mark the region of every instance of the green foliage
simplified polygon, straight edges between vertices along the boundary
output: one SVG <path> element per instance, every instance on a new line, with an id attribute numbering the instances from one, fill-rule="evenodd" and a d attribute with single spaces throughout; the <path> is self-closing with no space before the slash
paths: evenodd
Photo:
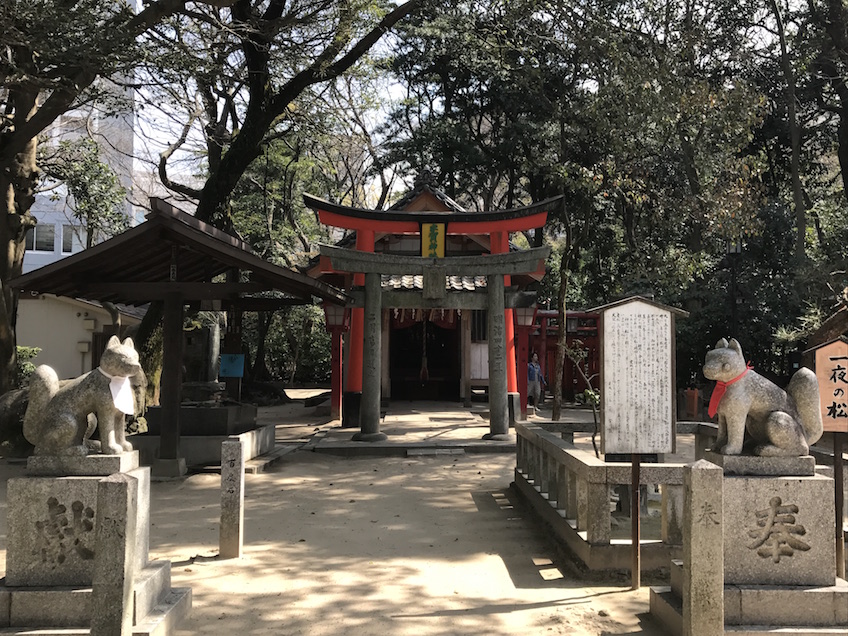
<path id="1" fill-rule="evenodd" d="M 16 388 L 23 388 L 28 385 L 29 377 L 34 371 L 36 367 L 31 361 L 40 353 L 42 349 L 38 347 L 17 346 L 17 365 Z"/>
<path id="2" fill-rule="evenodd" d="M 295 384 L 326 383 L 330 381 L 330 336 L 326 331 L 322 309 L 317 306 L 307 305 L 294 307 L 276 312 L 265 340 L 266 346 L 265 363 L 272 379 L 282 381 L 288 385 Z M 246 314 L 243 326 L 244 341 L 248 346 L 250 360 L 254 360 L 257 352 L 256 335 L 257 323 L 255 314 Z"/>
<path id="3" fill-rule="evenodd" d="M 805 193 L 809 198 L 808 263 L 794 266 L 792 205 L 784 79 L 777 55 L 773 16 L 758 3 L 711 0 L 683 3 L 672 0 L 554 3 L 455 0 L 431 4 L 423 16 L 407 24 L 387 65 L 409 95 L 392 116 L 389 159 L 433 170 L 451 195 L 472 209 L 525 203 L 563 193 L 565 206 L 548 218 L 548 243 L 554 248 L 538 298 L 551 307 L 563 285 L 567 306 L 590 307 L 636 293 L 691 311 L 688 319 L 678 321 L 678 384 L 699 376 L 704 354 L 720 336 L 735 335 L 760 369 L 781 375 L 791 347 L 801 347 L 817 317 L 826 316 L 844 296 L 847 231 L 845 193 L 838 179 L 834 107 L 822 107 L 822 83 L 807 74 L 827 65 L 815 56 L 827 48 L 820 15 L 796 5 L 785 13 L 799 86 L 801 124 L 805 127 L 802 157 Z M 727 253 L 737 243 L 742 253 Z"/>

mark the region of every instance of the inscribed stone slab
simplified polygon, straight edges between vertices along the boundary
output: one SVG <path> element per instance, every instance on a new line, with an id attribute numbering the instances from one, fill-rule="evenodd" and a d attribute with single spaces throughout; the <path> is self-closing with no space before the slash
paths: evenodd
<path id="1" fill-rule="evenodd" d="M 236 439 L 223 442 L 221 448 L 222 461 L 221 466 L 221 511 L 219 537 L 219 552 L 220 558 L 240 558 L 242 554 L 244 515 L 244 464 L 241 442 Z"/>
<path id="2" fill-rule="evenodd" d="M 684 508 L 683 545 L 684 560 L 682 593 L 683 601 L 683 636 L 710 636 L 723 632 L 724 620 L 723 591 L 724 587 L 723 536 L 723 521 L 721 513 L 725 496 L 723 488 L 723 474 L 720 468 L 702 459 L 684 469 L 684 488 L 688 494 Z"/>
<path id="3" fill-rule="evenodd" d="M 10 586 L 26 586 L 91 585 L 95 553 L 95 515 L 97 496 L 97 485 L 101 477 L 27 477 L 8 480 L 7 489 L 8 513 L 8 544 L 6 556 L 6 583 Z"/>
<path id="4" fill-rule="evenodd" d="M 792 585 L 833 586 L 836 578 L 834 529 L 833 480 L 824 476 L 806 477 L 726 477 L 724 481 L 724 539 L 725 583 L 729 585 Z"/>

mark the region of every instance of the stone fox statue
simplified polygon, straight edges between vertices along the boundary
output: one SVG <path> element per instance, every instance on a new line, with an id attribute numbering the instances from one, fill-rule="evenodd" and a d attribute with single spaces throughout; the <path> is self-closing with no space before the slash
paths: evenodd
<path id="1" fill-rule="evenodd" d="M 35 455 L 87 455 L 89 448 L 87 442 L 95 427 L 89 426 L 88 415 L 93 413 L 96 417 L 101 453 L 116 454 L 132 450 L 131 444 L 125 440 L 125 414 L 134 414 L 133 388 L 130 379 L 141 372 L 138 355 L 130 337 L 121 342 L 116 336 L 111 336 L 103 353 L 99 367 L 69 382 L 60 384 L 56 372 L 47 365 L 40 365 L 30 377 L 29 404 L 24 418 L 23 432 L 26 439 L 35 446 Z"/>
<path id="2" fill-rule="evenodd" d="M 823 430 L 816 376 L 810 369 L 802 368 L 795 373 L 785 391 L 755 372 L 746 363 L 739 343 L 734 339 L 721 339 L 713 350 L 707 353 L 703 369 L 704 377 L 718 381 L 710 403 L 709 416 L 718 415 L 718 438 L 712 450 L 727 455 L 740 455 L 743 451 L 743 443 L 753 445 L 752 454 L 760 456 L 801 456 L 809 454 L 809 446 L 821 437 Z"/>

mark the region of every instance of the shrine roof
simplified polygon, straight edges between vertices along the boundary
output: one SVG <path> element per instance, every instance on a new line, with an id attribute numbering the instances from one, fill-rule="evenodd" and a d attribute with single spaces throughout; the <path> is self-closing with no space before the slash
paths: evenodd
<path id="1" fill-rule="evenodd" d="M 433 187 L 428 183 L 420 181 L 416 181 L 415 185 L 404 196 L 389 207 L 388 210 L 404 210 L 410 206 L 415 200 L 424 194 L 428 194 L 439 201 L 448 209 L 458 213 L 466 213 L 466 210 L 444 192 L 438 189 Z"/>

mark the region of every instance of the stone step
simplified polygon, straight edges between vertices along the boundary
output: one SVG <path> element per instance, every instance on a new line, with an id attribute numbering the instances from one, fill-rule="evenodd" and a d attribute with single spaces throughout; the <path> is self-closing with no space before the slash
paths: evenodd
<path id="1" fill-rule="evenodd" d="M 726 625 L 776 625 L 791 626 L 795 625 L 825 627 L 848 625 L 848 582 L 838 578 L 835 585 L 824 587 L 757 586 L 726 585 L 724 589 L 725 621 Z"/>
<path id="2" fill-rule="evenodd" d="M 176 626 L 189 615 L 191 604 L 191 588 L 171 588 L 142 623 L 133 627 L 132 636 L 164 636 L 175 633 Z M 9 628 L 0 628 L 0 636 L 90 636 L 90 630 L 86 628 L 36 627 L 11 627 Z"/>
<path id="3" fill-rule="evenodd" d="M 0 593 L 2 601 L 4 617 L 1 623 L 12 627 L 34 626 L 43 627 L 80 628 L 86 627 L 90 624 L 92 587 L 56 587 L 52 588 L 2 587 Z M 170 587 L 170 561 L 153 561 L 140 571 L 134 585 L 134 623 L 148 615 L 166 594 Z"/>
<path id="4" fill-rule="evenodd" d="M 192 595 L 191 588 L 171 588 L 141 623 L 133 627 L 132 636 L 166 636 L 175 633 L 177 627 L 190 613 L 192 602 Z"/>
<path id="5" fill-rule="evenodd" d="M 672 591 L 670 586 L 652 586 L 650 589 L 650 597 L 649 601 L 650 615 L 663 626 L 670 636 L 680 636 L 683 632 L 683 628 L 682 603 L 681 598 Z"/>
<path id="6" fill-rule="evenodd" d="M 775 627 L 751 625 L 740 625 L 738 626 L 727 626 L 725 630 L 725 635 L 730 636 L 762 636 L 766 635 L 783 636 L 848 636 L 848 627 L 806 627 L 802 626 L 792 627 Z"/>
<path id="7" fill-rule="evenodd" d="M 170 589 L 171 562 L 166 560 L 151 561 L 138 574 L 134 583 L 134 610 L 133 623 L 137 624 L 153 611 L 155 607 Z"/>
<path id="8" fill-rule="evenodd" d="M 833 635 L 848 636 L 848 583 L 838 578 L 836 586 L 820 588 L 788 588 L 780 586 L 725 586 L 725 633 L 737 636 L 753 636 L 757 634 L 791 634 L 795 636 L 806 636 Z M 670 586 L 658 586 L 650 588 L 650 614 L 672 634 L 676 636 L 683 632 L 682 599 Z"/>
<path id="9" fill-rule="evenodd" d="M 671 559 L 670 566 L 670 583 L 671 589 L 678 597 L 682 598 L 683 580 L 683 561 L 679 559 Z"/>

